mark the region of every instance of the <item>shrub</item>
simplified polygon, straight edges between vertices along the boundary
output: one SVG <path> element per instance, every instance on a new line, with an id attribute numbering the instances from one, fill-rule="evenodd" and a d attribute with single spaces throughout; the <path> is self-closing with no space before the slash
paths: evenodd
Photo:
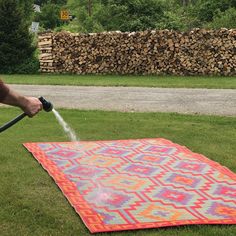
<path id="1" fill-rule="evenodd" d="M 223 28 L 227 28 L 231 29 L 232 28 L 236 28 L 236 8 L 230 8 L 224 12 L 218 12 L 214 17 L 212 22 L 206 25 L 208 27 L 215 29 Z"/>
<path id="2" fill-rule="evenodd" d="M 41 9 L 41 13 L 37 13 L 35 17 L 35 21 L 41 22 L 40 23 L 40 24 L 43 28 L 48 29 L 54 29 L 54 28 L 59 26 L 63 24 L 59 17 L 60 11 L 60 6 L 54 4 L 49 3 L 44 5 L 43 6 Z"/>
<path id="3" fill-rule="evenodd" d="M 0 0 L 0 41 L 1 39 L 0 46 L 0 73 L 8 72 L 12 72 L 18 65 L 25 63 L 32 58 L 35 48 L 32 44 L 32 37 L 29 32 L 29 28 L 27 18 L 25 18 L 24 10 L 22 8 L 19 2 L 14 0 Z"/>

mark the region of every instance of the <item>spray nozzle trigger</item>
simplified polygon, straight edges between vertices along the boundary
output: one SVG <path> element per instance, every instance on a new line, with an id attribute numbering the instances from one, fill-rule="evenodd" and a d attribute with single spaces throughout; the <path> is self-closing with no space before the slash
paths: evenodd
<path id="1" fill-rule="evenodd" d="M 47 112 L 52 111 L 53 107 L 54 106 L 50 103 L 52 102 L 47 101 L 46 99 L 41 96 L 40 98 L 39 96 L 39 99 L 41 102 L 43 106 L 43 109 Z"/>

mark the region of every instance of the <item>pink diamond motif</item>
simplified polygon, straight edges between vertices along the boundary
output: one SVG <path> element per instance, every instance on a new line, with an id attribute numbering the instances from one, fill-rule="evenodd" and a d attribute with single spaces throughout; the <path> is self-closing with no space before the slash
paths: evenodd
<path id="1" fill-rule="evenodd" d="M 54 152 L 50 153 L 51 155 L 55 155 L 59 157 L 68 158 L 74 157 L 77 156 L 77 152 L 70 151 L 66 150 L 61 150 Z"/>

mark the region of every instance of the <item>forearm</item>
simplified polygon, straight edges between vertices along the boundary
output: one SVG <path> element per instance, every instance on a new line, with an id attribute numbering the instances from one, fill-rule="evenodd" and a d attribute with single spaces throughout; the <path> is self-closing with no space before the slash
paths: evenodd
<path id="1" fill-rule="evenodd" d="M 21 107 L 19 108 L 23 109 L 27 106 L 27 102 L 28 102 L 25 96 L 23 96 L 14 91 L 10 89 L 9 90 L 9 91 L 5 97 L 2 101 L 2 103 L 13 106 Z"/>
<path id="2" fill-rule="evenodd" d="M 20 94 L 19 94 L 12 89 L 11 89 L 5 84 L 0 79 L 0 103 L 3 103 L 8 105 L 20 107 L 24 112 L 26 114 L 30 117 L 34 116 L 36 114 L 41 110 L 42 110 L 42 104 L 38 98 L 34 97 L 27 97 Z"/>
<path id="3" fill-rule="evenodd" d="M 9 93 L 9 89 L 7 85 L 6 86 L 0 78 L 0 102 L 2 102 L 8 94 Z"/>

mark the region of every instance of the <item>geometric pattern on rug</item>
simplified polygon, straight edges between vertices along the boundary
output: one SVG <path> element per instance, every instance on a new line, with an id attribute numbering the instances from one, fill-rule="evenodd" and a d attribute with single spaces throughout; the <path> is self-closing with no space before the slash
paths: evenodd
<path id="1" fill-rule="evenodd" d="M 65 196 L 87 226 L 91 233 L 113 231 L 128 230 L 192 224 L 236 224 L 236 175 L 228 169 L 202 155 L 195 153 L 184 147 L 165 139 L 139 139 L 135 140 L 95 141 L 41 143 L 25 143 L 24 145 L 33 155 L 54 180 Z"/>

